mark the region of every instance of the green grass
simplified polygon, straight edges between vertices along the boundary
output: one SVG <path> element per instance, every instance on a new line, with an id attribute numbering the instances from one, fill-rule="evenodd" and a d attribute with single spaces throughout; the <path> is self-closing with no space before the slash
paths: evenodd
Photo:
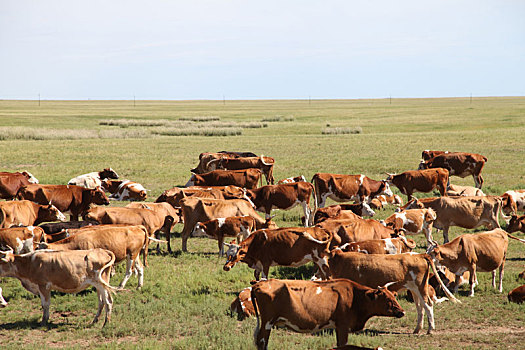
<path id="1" fill-rule="evenodd" d="M 35 101 L 0 101 L 0 128 L 24 127 L 42 131 L 59 130 L 80 136 L 73 139 L 16 140 L 0 140 L 3 171 L 28 170 L 43 183 L 64 184 L 74 176 L 112 166 L 122 177 L 139 182 L 149 189 L 149 200 L 153 200 L 164 190 L 187 182 L 201 152 L 228 150 L 247 151 L 274 157 L 276 161 L 274 173 L 276 179 L 302 175 L 309 179 L 317 172 L 356 174 L 363 173 L 375 179 L 386 178 L 385 172 L 399 172 L 417 168 L 422 149 L 454 150 L 481 153 L 489 158 L 483 172 L 485 180 L 484 193 L 500 194 L 509 189 L 525 188 L 523 161 L 525 155 L 525 98 L 510 98 L 473 99 L 420 99 L 386 100 L 279 101 L 160 101 L 125 101 L 42 101 L 41 106 Z M 251 349 L 255 319 L 239 322 L 226 311 L 236 294 L 253 279 L 253 271 L 243 264 L 227 272 L 222 271 L 223 259 L 218 259 L 216 241 L 192 238 L 188 242 L 189 253 L 180 253 L 180 238 L 177 233 L 172 242 L 175 251 L 172 255 L 151 253 L 143 290 L 135 291 L 136 278 L 131 277 L 128 291 L 116 294 L 113 318 L 105 329 L 89 325 L 96 311 L 96 293 L 92 291 L 78 295 L 54 294 L 51 304 L 51 328 L 38 327 L 41 316 L 40 300 L 23 289 L 17 280 L 2 277 L 1 282 L 9 307 L 0 311 L 0 342 L 3 348 L 104 348 Z M 400 295 L 399 299 L 407 314 L 403 319 L 373 318 L 366 325 L 367 332 L 349 336 L 349 343 L 388 349 L 494 349 L 521 348 L 525 334 L 525 306 L 507 303 L 505 294 L 522 283 L 516 281 L 517 274 L 525 269 L 525 247 L 511 240 L 505 269 L 504 294 L 491 290 L 489 273 L 478 273 L 480 284 L 473 299 L 466 297 L 467 288 L 460 289 L 461 304 L 444 303 L 435 307 L 437 333 L 433 335 L 412 335 L 416 316 L 415 307 Z M 275 121 L 262 128 L 244 128 L 241 136 L 160 136 L 144 138 L 138 133 L 122 136 L 121 132 L 155 129 L 159 126 L 122 128 L 98 124 L 102 120 L 126 118 L 154 122 L 166 120 L 177 122 L 181 115 L 188 117 L 217 116 L 221 123 L 249 123 L 279 116 L 294 116 L 293 122 Z M 335 334 L 305 335 L 279 329 L 271 332 L 270 349 L 326 349 L 336 344 Z M 309 278 L 311 265 L 297 269 L 272 267 L 270 275 L 281 278 Z M 288 212 L 278 211 L 275 219 L 280 226 L 297 226 L 302 212 L 296 208 Z M 319 134 L 328 123 L 332 129 L 360 125 L 362 134 Z M 124 266 L 119 266 L 117 275 L 110 282 L 115 286 L 123 276 Z M 452 183 L 473 185 L 472 178 L 459 179 L 453 176 Z M 377 213 L 378 219 L 385 218 L 393 212 L 391 208 Z M 453 227 L 451 237 L 470 231 Z M 418 251 L 423 252 L 424 238 L 417 236 Z M 109 136 L 85 139 L 80 137 L 91 133 Z M 208 120 L 201 123 L 204 127 L 218 120 Z M 180 232 L 183 225 L 178 225 L 174 231 Z"/>

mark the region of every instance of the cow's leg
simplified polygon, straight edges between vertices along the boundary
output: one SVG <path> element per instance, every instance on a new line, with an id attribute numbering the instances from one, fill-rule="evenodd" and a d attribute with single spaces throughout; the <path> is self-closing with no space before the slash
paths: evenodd
<path id="1" fill-rule="evenodd" d="M 418 334 L 419 333 L 423 326 L 423 317 L 424 317 L 423 313 L 423 309 L 421 305 L 420 294 L 419 296 L 419 291 L 414 291 L 413 289 L 409 289 L 412 294 L 414 302 L 416 307 L 417 315 L 416 327 L 413 332 L 414 334 Z"/>
<path id="2" fill-rule="evenodd" d="M 266 350 L 268 347 L 268 342 L 270 334 L 273 324 L 269 321 L 265 322 L 260 322 L 262 323 L 262 327 L 261 328 L 258 322 L 254 334 L 254 340 L 258 350 Z"/>
<path id="3" fill-rule="evenodd" d="M 268 265 L 264 266 L 263 267 L 262 273 L 261 276 L 262 274 L 262 279 L 267 280 L 269 275 L 269 270 L 270 266 Z"/>
<path id="4" fill-rule="evenodd" d="M 462 274 L 458 275 L 456 273 L 455 278 L 455 282 L 454 282 L 455 284 L 453 289 L 453 293 L 456 294 L 458 291 L 460 283 L 462 276 Z"/>
<path id="5" fill-rule="evenodd" d="M 140 261 L 140 259 L 138 255 L 137 257 L 134 264 L 138 277 L 138 284 L 137 289 L 138 289 L 142 288 L 143 284 L 144 276 L 144 269 Z"/>
<path id="6" fill-rule="evenodd" d="M 182 243 L 182 250 L 183 252 L 187 252 L 187 241 L 190 235 L 190 232 L 185 232 L 189 230 L 183 230 L 182 235 L 181 233 Z"/>
<path id="7" fill-rule="evenodd" d="M 474 289 L 477 284 L 476 267 L 476 265 L 472 265 L 469 270 L 470 274 L 469 282 L 470 284 L 470 292 L 469 296 L 472 297 L 474 296 Z"/>
<path id="8" fill-rule="evenodd" d="M 449 241 L 449 237 L 448 233 L 449 229 L 449 226 L 444 226 L 443 229 L 443 233 L 444 243 L 448 243 Z"/>
<path id="9" fill-rule="evenodd" d="M 128 280 L 132 275 L 133 273 L 132 269 L 132 265 L 133 261 L 132 262 L 132 257 L 128 254 L 126 257 L 126 270 L 125 275 L 122 281 L 119 286 L 119 289 L 123 289 Z"/>
<path id="10" fill-rule="evenodd" d="M 477 175 L 473 174 L 474 184 L 475 182 L 475 187 L 481 189 L 484 181 L 483 182 L 483 178 L 480 173 Z"/>
<path id="11" fill-rule="evenodd" d="M 500 264 L 499 271 L 499 286 L 498 291 L 501 293 L 503 290 L 503 280 L 504 270 L 505 258 L 504 258 L 501 265 Z"/>
<path id="12" fill-rule="evenodd" d="M 97 286 L 97 290 L 98 304 L 98 309 L 96 314 L 92 322 L 93 324 L 97 323 L 101 314 L 103 309 L 104 309 L 105 305 L 104 295 L 105 291 L 103 287 L 101 286 Z"/>
<path id="13" fill-rule="evenodd" d="M 427 290 L 424 294 L 423 301 L 422 305 L 425 311 L 426 317 L 427 315 L 428 327 L 427 334 L 431 334 L 432 332 L 435 328 L 435 324 L 432 301 L 428 295 L 428 289 Z M 429 288 L 427 284 L 426 288 Z"/>
<path id="14" fill-rule="evenodd" d="M 347 325 L 337 325 L 336 328 L 336 333 L 337 345 L 338 347 L 342 347 L 347 344 L 348 338 L 349 326 Z"/>
<path id="15" fill-rule="evenodd" d="M 103 296 L 104 296 L 104 300 L 106 309 L 105 321 L 103 327 L 108 323 L 111 317 L 113 300 L 111 295 L 111 291 L 105 288 Z"/>
<path id="16" fill-rule="evenodd" d="M 254 277 L 256 281 L 259 281 L 260 279 L 260 275 L 261 271 L 259 269 L 255 269 L 254 272 Z"/>
<path id="17" fill-rule="evenodd" d="M 43 319 L 42 317 L 41 325 L 45 325 L 47 324 L 49 319 L 50 299 L 50 292 L 45 286 L 41 286 L 40 288 L 39 286 L 39 295 L 41 299 L 41 304 L 43 311 Z"/>
<path id="18" fill-rule="evenodd" d="M 311 226 L 313 224 L 312 221 L 311 210 L 307 202 L 302 200 L 301 205 L 303 208 L 304 215 L 305 217 L 305 221 L 304 223 L 305 227 Z"/>
<path id="19" fill-rule="evenodd" d="M 224 254 L 224 238 L 225 237 L 221 236 L 219 237 L 218 237 L 219 255 L 221 258 Z M 239 238 L 237 235 L 237 244 L 239 244 Z"/>
<path id="20" fill-rule="evenodd" d="M 431 224 L 429 225 L 423 229 L 423 231 L 427 240 L 427 242 L 429 246 L 430 247 L 433 243 L 432 229 L 432 225 Z"/>

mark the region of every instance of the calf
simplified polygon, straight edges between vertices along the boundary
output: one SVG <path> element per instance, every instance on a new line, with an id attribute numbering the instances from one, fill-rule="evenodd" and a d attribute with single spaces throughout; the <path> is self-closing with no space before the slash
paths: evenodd
<path id="1" fill-rule="evenodd" d="M 255 270 L 254 273 L 255 279 L 258 280 L 262 271 L 262 278 L 267 279 L 269 275 L 269 270 L 270 266 L 289 266 L 298 267 L 312 260 L 318 267 L 320 272 L 321 278 L 325 279 L 327 275 L 328 269 L 326 262 L 326 257 L 329 252 L 328 247 L 332 239 L 332 234 L 322 228 L 316 227 L 309 227 L 305 228 L 296 228 L 264 229 L 256 231 L 238 245 L 230 245 L 227 254 L 228 259 L 223 270 L 228 271 L 232 268 L 239 262 L 243 262 Z"/>
<path id="2" fill-rule="evenodd" d="M 342 251 L 347 252 L 359 252 L 367 254 L 399 254 L 403 253 L 410 252 L 417 246 L 414 240 L 405 238 L 404 236 L 400 236 L 397 238 L 390 238 L 374 240 L 368 240 L 359 242 L 347 243 L 339 247 Z"/>
<path id="3" fill-rule="evenodd" d="M 112 180 L 109 179 L 102 181 L 102 187 L 108 192 L 112 194 L 108 198 L 121 201 L 129 200 L 130 201 L 144 201 L 147 197 L 147 190 L 139 183 L 128 180 Z"/>
<path id="4" fill-rule="evenodd" d="M 525 284 L 514 289 L 510 292 L 509 291 L 508 298 L 509 302 L 512 302 L 520 304 L 524 302 L 525 300 Z"/>
<path id="5" fill-rule="evenodd" d="M 111 294 L 117 289 L 109 285 L 110 271 L 116 258 L 112 252 L 102 249 L 93 250 L 82 250 L 58 252 L 54 251 L 38 251 L 21 255 L 16 255 L 11 252 L 0 252 L 0 277 L 13 277 L 19 279 L 25 289 L 34 294 L 40 296 L 43 312 L 42 325 L 47 324 L 49 317 L 49 310 L 51 298 L 51 289 L 66 293 L 76 293 L 92 286 L 97 290 L 98 300 L 98 311 L 92 323 L 98 322 L 103 307 L 106 311 L 104 326 L 110 319 L 113 301 Z"/>
<path id="6" fill-rule="evenodd" d="M 28 226 L 24 227 L 13 227 L 0 229 L 0 249 L 5 250 L 12 249 L 15 254 L 20 254 L 32 252 L 36 244 L 45 239 L 44 231 L 42 228 L 33 226 Z"/>
<path id="7" fill-rule="evenodd" d="M 270 333 L 273 326 L 283 326 L 296 332 L 307 333 L 314 333 L 324 329 L 336 329 L 337 346 L 346 345 L 349 331 L 355 332 L 363 329 L 368 319 L 374 316 L 403 317 L 405 312 L 396 300 L 396 295 L 384 287 L 370 288 L 346 279 L 338 279 L 326 281 L 281 280 L 271 279 L 255 284 L 252 288 L 251 295 L 257 320 L 257 324 L 254 334 L 254 341 L 258 349 L 267 349 Z"/>
<path id="8" fill-rule="evenodd" d="M 385 206 L 389 204 L 399 206 L 403 205 L 403 201 L 401 197 L 398 195 L 387 196 L 385 195 L 380 195 L 375 198 L 381 202 L 382 206 Z"/>
<path id="9" fill-rule="evenodd" d="M 469 186 L 461 186 L 457 185 L 449 184 L 446 191 L 447 196 L 485 196 L 485 195 L 481 189 L 475 187 Z"/>
<path id="10" fill-rule="evenodd" d="M 364 254 L 352 252 L 344 252 L 339 249 L 333 249 L 329 259 L 330 275 L 334 278 L 347 278 L 367 286 L 375 286 L 389 284 L 389 289 L 393 291 L 408 289 L 414 297 L 418 316 L 417 323 L 414 333 L 418 333 L 423 325 L 423 308 L 427 316 L 429 335 L 435 328 L 433 309 L 433 302 L 428 290 L 428 282 L 431 268 L 436 271 L 434 264 L 428 255 L 411 253 L 387 255 L 375 254 Z M 438 277 L 441 286 L 449 298 L 455 302 L 459 302 L 450 292 Z"/>
<path id="11" fill-rule="evenodd" d="M 432 225 L 437 217 L 435 211 L 429 207 L 424 209 L 411 209 L 395 213 L 384 220 L 384 225 L 394 229 L 394 230 L 403 228 L 408 234 L 416 234 L 423 232 L 427 239 L 428 244 L 432 245 Z"/>
<path id="12" fill-rule="evenodd" d="M 438 168 L 433 169 L 407 171 L 400 174 L 388 174 L 387 182 L 396 186 L 403 194 L 407 195 L 409 201 L 410 200 L 414 192 L 430 192 L 436 188 L 437 188 L 442 196 L 446 196 L 445 192 L 447 185 L 449 175 L 447 169 Z"/>
<path id="13" fill-rule="evenodd" d="M 236 217 L 220 218 L 197 223 L 191 234 L 194 237 L 206 236 L 207 237 L 218 240 L 219 250 L 219 255 L 223 256 L 224 237 L 236 237 L 238 245 L 244 239 L 245 239 L 256 229 L 256 223 L 254 218 L 250 216 L 234 216 Z"/>
<path id="14" fill-rule="evenodd" d="M 504 208 L 507 210 L 504 210 L 505 214 L 511 214 L 517 215 L 517 211 L 525 211 L 525 190 L 511 190 L 506 192 L 501 196 L 504 200 L 508 201 L 508 208 Z"/>

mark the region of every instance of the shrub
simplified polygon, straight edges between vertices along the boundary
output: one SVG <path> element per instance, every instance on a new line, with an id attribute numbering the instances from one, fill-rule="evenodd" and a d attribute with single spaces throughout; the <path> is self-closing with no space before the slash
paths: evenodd
<path id="1" fill-rule="evenodd" d="M 335 127 L 333 128 L 329 127 L 325 128 L 322 130 L 322 134 L 350 134 L 361 134 L 362 132 L 362 128 L 358 126 L 353 128 L 347 127 Z"/>

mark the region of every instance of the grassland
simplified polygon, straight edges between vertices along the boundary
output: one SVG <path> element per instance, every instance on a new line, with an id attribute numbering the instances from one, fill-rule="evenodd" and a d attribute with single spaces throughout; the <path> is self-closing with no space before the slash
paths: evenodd
<path id="1" fill-rule="evenodd" d="M 0 127 L 19 127 L 45 129 L 51 136 L 42 140 L 9 139 L 0 141 L 2 171 L 28 170 L 43 183 L 63 184 L 76 175 L 112 166 L 122 177 L 139 182 L 149 189 L 150 200 L 154 200 L 163 190 L 185 184 L 201 152 L 226 150 L 249 151 L 274 157 L 277 161 L 274 174 L 277 179 L 304 174 L 309 180 L 315 172 L 363 173 L 375 179 L 384 178 L 386 172 L 399 172 L 417 167 L 422 149 L 460 150 L 484 154 L 489 160 L 484 168 L 485 194 L 500 194 L 509 189 L 525 188 L 525 98 L 503 98 L 455 99 L 417 99 L 387 100 L 283 101 L 191 101 L 137 101 L 135 108 L 131 101 L 42 101 L 41 106 L 35 101 L 0 101 Z M 40 302 L 12 279 L 2 278 L 0 282 L 10 306 L 0 311 L 0 342 L 3 348 L 139 348 L 240 349 L 252 348 L 253 319 L 239 322 L 226 311 L 237 293 L 253 278 L 252 270 L 241 264 L 226 274 L 222 269 L 223 260 L 217 257 L 216 241 L 191 238 L 188 243 L 189 254 L 177 250 L 171 255 L 150 253 L 150 266 L 145 273 L 145 287 L 140 291 L 135 291 L 136 279 L 129 280 L 129 290 L 116 295 L 112 322 L 102 331 L 100 325 L 88 326 L 96 310 L 96 292 L 87 292 L 77 296 L 55 294 L 52 300 L 51 327 L 37 326 L 41 316 Z M 525 337 L 525 305 L 507 304 L 506 293 L 520 284 L 515 278 L 525 267 L 525 246 L 509 242 L 503 295 L 490 288 L 490 274 L 480 272 L 476 298 L 466 298 L 466 289 L 460 290 L 461 306 L 446 302 L 435 307 L 437 332 L 432 336 L 410 334 L 415 325 L 415 307 L 401 296 L 400 300 L 407 313 L 403 319 L 373 318 L 366 324 L 366 332 L 350 336 L 348 343 L 392 349 L 493 349 L 522 348 Z M 122 136 L 119 126 L 99 125 L 100 121 L 111 119 L 151 120 L 176 121 L 182 118 L 204 118 L 219 116 L 221 122 L 239 123 L 270 121 L 266 128 L 247 128 L 238 136 L 160 136 L 141 138 L 148 126 L 130 126 L 124 129 L 128 134 Z M 270 338 L 270 349 L 325 349 L 335 345 L 335 334 L 304 335 L 275 329 Z M 301 268 L 272 268 L 270 275 L 281 278 L 310 278 L 313 268 L 309 265 Z M 278 212 L 277 223 L 282 226 L 299 225 L 300 209 L 287 212 Z M 361 134 L 321 134 L 328 124 L 331 128 L 361 128 Z M 69 139 L 60 136 L 75 131 L 87 138 Z M 452 179 L 456 184 L 473 184 L 472 178 Z M 111 283 L 116 285 L 124 272 L 122 265 Z M 425 247 L 423 237 L 416 237 L 419 252 Z M 180 250 L 180 237 L 176 235 L 171 245 Z M 101 132 L 115 132 L 115 137 L 99 138 Z M 377 214 L 381 219 L 391 214 L 391 208 Z M 451 238 L 466 231 L 454 227 Z"/>

